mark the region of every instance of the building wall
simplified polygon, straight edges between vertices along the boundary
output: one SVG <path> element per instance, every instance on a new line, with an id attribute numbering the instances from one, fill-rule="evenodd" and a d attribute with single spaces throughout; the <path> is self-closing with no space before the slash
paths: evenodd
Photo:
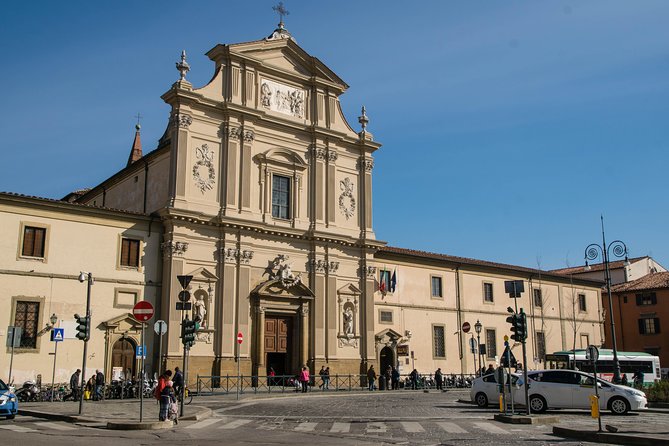
<path id="1" fill-rule="evenodd" d="M 15 349 L 13 362 L 12 379 L 18 384 L 41 375 L 43 383 L 50 382 L 53 366 L 53 356 L 48 355 L 54 348 L 47 325 L 52 314 L 58 316 L 56 326 L 65 328 L 65 340 L 59 344 L 55 373 L 55 382 L 66 382 L 75 368 L 81 368 L 83 343 L 75 337 L 74 313 L 85 315 L 87 285 L 78 281 L 79 271 L 91 271 L 95 280 L 91 294 L 92 333 L 88 348 L 87 377 L 96 369 L 109 369 L 110 347 L 115 333 L 105 327 L 105 323 L 128 314 L 136 300 L 146 300 L 159 305 L 161 273 L 159 265 L 155 260 L 159 254 L 160 235 L 159 224 L 154 223 L 153 232 L 149 235 L 148 219 L 138 216 L 109 213 L 74 205 L 54 205 L 45 200 L 16 199 L 2 195 L 0 199 L 0 272 L 3 284 L 0 300 L 5 311 L 0 315 L 0 336 L 3 347 L 0 353 L 0 373 L 5 379 L 8 375 L 11 349 L 5 347 L 8 326 L 14 324 L 17 301 L 39 301 L 38 339 L 36 349 Z M 29 258 L 21 256 L 22 225 L 46 228 L 47 238 L 44 258 Z M 120 242 L 123 236 L 141 240 L 142 251 L 139 270 L 119 266 Z M 131 330 L 127 333 L 139 343 L 138 332 Z M 152 343 L 152 330 L 148 330 L 147 345 Z M 150 359 L 147 370 L 151 370 Z"/>

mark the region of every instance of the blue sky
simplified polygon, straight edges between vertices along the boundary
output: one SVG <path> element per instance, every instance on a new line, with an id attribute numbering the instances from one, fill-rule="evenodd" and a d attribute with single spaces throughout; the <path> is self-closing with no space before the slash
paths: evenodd
<path id="1" fill-rule="evenodd" d="M 374 224 L 378 238 L 397 246 L 548 269 L 581 264 L 586 245 L 601 241 L 599 216 L 604 214 L 608 240 L 623 239 L 632 256 L 651 255 L 669 268 L 669 208 L 667 204 L 669 143 L 669 1 L 635 1 L 350 1 L 324 2 L 287 0 L 286 27 L 306 51 L 322 60 L 351 86 L 341 99 L 346 116 L 354 128 L 363 103 L 370 118 L 369 129 L 384 146 L 377 152 L 374 173 Z M 182 49 L 188 51 L 189 79 L 196 87 L 207 83 L 214 67 L 204 53 L 217 44 L 257 40 L 270 34 L 279 20 L 272 10 L 275 1 L 118 1 L 110 2 L 71 1 L 11 2 L 0 16 L 0 34 L 3 44 L 3 105 L 0 115 L 0 147 L 5 161 L 0 190 L 56 198 L 76 189 L 97 184 L 125 166 L 134 134 L 135 114 L 141 113 L 144 152 L 152 150 L 165 128 L 169 110 L 160 97 L 179 76 L 174 66 Z"/>

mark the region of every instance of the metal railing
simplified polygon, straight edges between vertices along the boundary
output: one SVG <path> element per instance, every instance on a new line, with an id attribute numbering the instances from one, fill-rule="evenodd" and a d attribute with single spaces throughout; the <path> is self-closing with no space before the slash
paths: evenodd
<path id="1" fill-rule="evenodd" d="M 237 393 L 275 393 L 298 392 L 303 390 L 302 384 L 295 375 L 260 376 L 238 375 L 213 376 L 198 375 L 195 392 L 196 395 L 211 395 Z M 327 378 L 317 375 L 311 375 L 307 387 L 307 391 L 361 391 L 369 389 L 369 381 L 367 375 L 355 374 L 332 374 Z M 394 387 L 398 390 L 424 390 L 437 389 L 436 380 L 432 374 L 420 375 L 413 381 L 409 375 L 401 375 Z M 442 389 L 465 388 L 470 388 L 474 375 L 443 375 Z M 378 376 L 374 383 L 374 390 L 391 390 L 394 382 L 390 379 L 380 380 Z"/>

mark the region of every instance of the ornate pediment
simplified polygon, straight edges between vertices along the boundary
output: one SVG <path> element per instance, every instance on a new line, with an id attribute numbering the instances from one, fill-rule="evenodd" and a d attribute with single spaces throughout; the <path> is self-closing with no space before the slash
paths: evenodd
<path id="1" fill-rule="evenodd" d="M 341 295 L 345 295 L 358 296 L 362 294 L 362 291 L 357 287 L 353 284 L 347 284 L 337 290 L 337 294 Z"/>
<path id="2" fill-rule="evenodd" d="M 258 163 L 284 166 L 292 170 L 302 171 L 306 169 L 308 165 L 302 157 L 296 153 L 287 149 L 279 148 L 274 148 L 257 155 L 254 158 Z"/>
<path id="3" fill-rule="evenodd" d="M 137 330 L 141 330 L 141 323 L 136 320 L 131 313 L 125 313 L 110 319 L 99 324 L 103 327 L 108 330 L 115 330 L 119 332 L 133 331 Z"/>
<path id="4" fill-rule="evenodd" d="M 205 282 L 210 281 L 212 282 L 218 280 L 218 278 L 215 274 L 203 267 L 201 267 L 187 274 L 193 276 L 193 281 L 203 281 Z"/>
<path id="5" fill-rule="evenodd" d="M 268 297 L 304 298 L 313 298 L 315 295 L 311 289 L 300 281 L 289 286 L 285 285 L 281 278 L 274 278 L 266 281 L 258 285 L 252 292 L 252 294 Z"/>
<path id="6" fill-rule="evenodd" d="M 383 344 L 389 346 L 396 344 L 402 339 L 402 335 L 394 330 L 392 329 L 386 329 L 376 334 L 375 333 L 375 337 L 377 344 Z"/>

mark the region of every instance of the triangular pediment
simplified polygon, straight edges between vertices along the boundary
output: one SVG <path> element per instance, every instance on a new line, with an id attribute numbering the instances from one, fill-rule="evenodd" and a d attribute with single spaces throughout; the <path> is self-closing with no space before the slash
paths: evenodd
<path id="1" fill-rule="evenodd" d="M 361 290 L 354 285 L 352 284 L 347 284 L 337 290 L 337 294 L 342 295 L 349 295 L 358 296 L 362 294 Z"/>
<path id="2" fill-rule="evenodd" d="M 253 290 L 251 294 L 266 297 L 302 298 L 313 298 L 315 295 L 312 290 L 300 281 L 286 285 L 282 279 L 279 278 L 266 281 L 260 284 Z"/>
<path id="3" fill-rule="evenodd" d="M 382 331 L 376 334 L 375 337 L 378 340 L 382 340 L 385 338 L 392 342 L 392 341 L 396 341 L 402 338 L 402 335 L 394 330 L 389 328 Z"/>
<path id="4" fill-rule="evenodd" d="M 316 78 L 322 81 L 339 87 L 342 92 L 348 88 L 347 84 L 337 75 L 317 58 L 309 54 L 291 39 L 282 39 L 278 40 L 263 40 L 227 45 L 218 45 L 211 50 L 207 54 L 212 60 L 217 61 L 225 54 L 234 54 L 257 62 L 265 66 L 270 67 L 302 77 Z"/>
<path id="5" fill-rule="evenodd" d="M 118 331 L 141 330 L 141 323 L 136 320 L 131 313 L 124 313 L 101 323 L 102 326 L 107 329 L 115 329 Z"/>
<path id="6" fill-rule="evenodd" d="M 215 274 L 203 267 L 201 267 L 187 274 L 193 276 L 193 281 L 200 282 L 215 281 L 219 279 Z"/>

